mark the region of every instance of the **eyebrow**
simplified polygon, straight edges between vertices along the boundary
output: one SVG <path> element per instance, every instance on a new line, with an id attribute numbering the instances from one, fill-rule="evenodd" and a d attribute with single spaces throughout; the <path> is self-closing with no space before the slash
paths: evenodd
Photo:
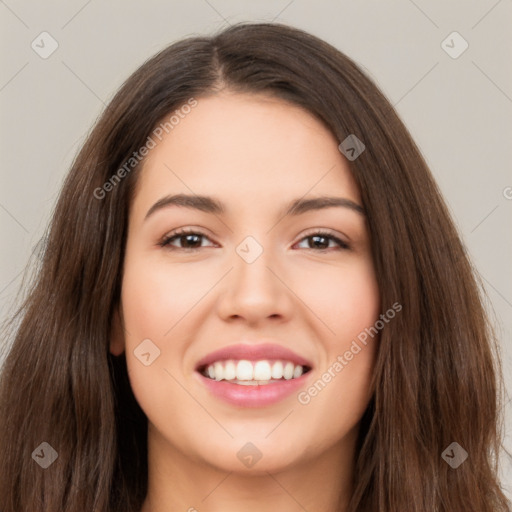
<path id="1" fill-rule="evenodd" d="M 222 215 L 226 212 L 224 204 L 218 200 L 210 196 L 179 194 L 166 196 L 158 200 L 146 213 L 145 220 L 158 211 L 171 206 L 177 206 L 191 209 L 195 209 L 207 213 Z M 283 217 L 290 215 L 294 216 L 317 210 L 334 207 L 344 207 L 356 212 L 365 217 L 365 212 L 363 207 L 351 200 L 346 198 L 329 196 L 322 196 L 308 199 L 299 198 L 291 201 L 284 209 Z"/>

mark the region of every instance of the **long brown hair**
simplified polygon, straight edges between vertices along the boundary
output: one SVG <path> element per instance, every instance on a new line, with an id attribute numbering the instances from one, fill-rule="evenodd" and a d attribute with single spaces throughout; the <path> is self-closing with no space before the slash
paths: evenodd
<path id="1" fill-rule="evenodd" d="M 367 216 L 383 312 L 399 301 L 404 310 L 381 331 L 370 403 L 362 419 L 354 474 L 355 488 L 348 511 L 411 512 L 491 512 L 511 510 L 498 482 L 497 471 L 501 440 L 500 405 L 502 385 L 497 341 L 484 309 L 482 288 L 427 165 L 390 103 L 354 62 L 329 44 L 300 30 L 282 24 L 240 23 L 210 37 L 191 37 L 166 47 L 132 74 L 111 101 L 79 152 L 65 181 L 49 227 L 45 252 L 30 291 L 12 321 L 17 325 L 0 379 L 0 507 L 1 511 L 139 512 L 147 490 L 147 422 L 130 389 L 124 354 L 116 358 L 108 352 L 113 314 L 119 304 L 129 207 L 141 164 L 126 168 L 126 163 L 145 143 L 157 124 L 183 105 L 225 88 L 240 92 L 269 94 L 305 108 L 319 118 L 341 142 L 353 134 L 366 144 L 365 152 L 348 163 L 358 184 Z M 441 455 L 454 441 L 468 453 L 468 458 L 455 469 Z M 58 456 L 46 470 L 35 462 L 50 447 Z"/>

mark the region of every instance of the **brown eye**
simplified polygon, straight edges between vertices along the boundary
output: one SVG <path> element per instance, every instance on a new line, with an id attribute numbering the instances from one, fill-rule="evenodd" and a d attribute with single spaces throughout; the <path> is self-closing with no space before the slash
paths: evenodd
<path id="1" fill-rule="evenodd" d="M 202 233 L 190 230 L 183 229 L 165 236 L 163 240 L 158 244 L 162 247 L 166 247 L 175 250 L 173 249 L 195 250 L 200 248 L 202 239 L 208 237 Z M 182 245 L 177 247 L 171 244 L 178 239 Z"/>
<path id="2" fill-rule="evenodd" d="M 350 247 L 347 243 L 332 234 L 328 232 L 316 232 L 304 237 L 301 241 L 307 240 L 311 241 L 306 248 L 314 250 L 317 249 L 321 251 L 329 249 L 329 244 L 332 240 L 339 248 L 348 250 Z"/>
<path id="3" fill-rule="evenodd" d="M 165 236 L 159 243 L 160 246 L 168 248 L 172 250 L 188 250 L 192 251 L 200 249 L 202 247 L 201 243 L 203 239 L 209 239 L 205 234 L 192 230 L 182 229 Z M 302 238 L 301 243 L 306 240 L 309 241 L 307 249 L 321 251 L 336 248 L 328 245 L 332 242 L 340 249 L 348 250 L 351 247 L 345 242 L 339 238 L 328 232 L 316 232 Z M 173 245 L 178 240 L 182 246 Z"/>

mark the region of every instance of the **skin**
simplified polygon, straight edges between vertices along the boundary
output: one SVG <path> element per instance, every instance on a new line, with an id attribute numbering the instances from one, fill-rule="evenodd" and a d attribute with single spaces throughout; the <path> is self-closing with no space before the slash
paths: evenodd
<path id="1" fill-rule="evenodd" d="M 378 339 L 371 341 L 306 405 L 299 403 L 296 393 L 271 406 L 250 408 L 231 405 L 210 394 L 194 370 L 196 362 L 211 351 L 246 340 L 256 344 L 261 337 L 271 338 L 310 360 L 314 364 L 303 389 L 310 387 L 344 353 L 361 331 L 375 323 L 381 310 L 365 216 L 345 207 L 332 207 L 285 218 L 278 214 L 292 199 L 327 195 L 348 198 L 361 206 L 360 193 L 335 137 L 317 119 L 303 109 L 269 97 L 225 91 L 214 96 L 196 98 L 199 104 L 151 150 L 144 164 L 131 207 L 120 305 L 110 347 L 114 355 L 126 350 L 129 375 L 134 394 L 148 418 L 149 490 L 142 512 L 161 512 L 171 510 L 221 512 L 266 510 L 332 512 L 345 509 L 353 487 L 352 473 L 359 422 L 370 398 L 370 383 Z M 214 196 L 226 205 L 226 214 L 213 214 L 178 206 L 163 207 L 144 220 L 150 207 L 165 195 L 179 193 Z M 235 250 L 250 235 L 262 246 L 263 253 L 249 265 Z M 147 367 L 134 354 L 135 348 L 147 338 L 159 348 L 161 354 Z M 236 454 L 249 441 L 262 453 L 262 458 L 249 469 Z M 206 236 L 177 238 L 166 248 L 157 244 L 164 236 L 183 226 Z M 319 249 L 310 236 L 326 229 L 350 245 L 349 249 L 339 247 L 334 240 L 321 238 Z"/>

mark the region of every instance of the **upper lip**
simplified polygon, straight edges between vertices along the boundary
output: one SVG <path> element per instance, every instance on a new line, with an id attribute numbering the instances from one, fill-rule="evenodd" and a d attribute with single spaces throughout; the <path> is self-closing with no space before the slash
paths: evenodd
<path id="1" fill-rule="evenodd" d="M 305 358 L 297 354 L 290 349 L 274 343 L 260 343 L 258 344 L 236 344 L 227 346 L 208 354 L 198 361 L 196 365 L 196 370 L 203 368 L 217 361 L 230 359 L 239 360 L 249 360 L 253 361 L 260 360 L 281 360 L 290 361 L 297 365 L 312 367 L 312 363 Z"/>

